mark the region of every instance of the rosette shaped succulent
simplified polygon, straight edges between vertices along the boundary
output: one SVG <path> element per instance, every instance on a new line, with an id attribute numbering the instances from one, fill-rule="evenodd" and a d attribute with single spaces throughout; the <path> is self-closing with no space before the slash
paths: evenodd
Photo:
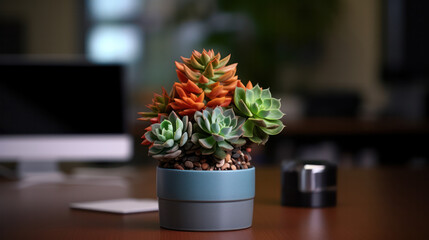
<path id="1" fill-rule="evenodd" d="M 235 115 L 233 109 L 229 109 L 225 110 L 221 107 L 216 107 L 215 109 L 207 108 L 201 112 L 195 112 L 194 117 L 195 122 L 194 127 L 194 132 L 191 139 L 192 143 L 201 147 L 200 150 L 203 155 L 208 155 L 213 154 L 218 159 L 224 159 L 226 155 L 226 151 L 231 151 L 236 147 L 244 145 L 247 141 L 245 139 L 241 138 L 244 132 L 242 127 L 246 119 Z"/>
<path id="2" fill-rule="evenodd" d="M 219 53 L 215 55 L 213 50 L 199 52 L 194 50 L 190 58 L 182 58 L 183 63 L 175 62 L 176 66 L 176 71 L 180 82 L 187 83 L 187 81 L 191 81 L 204 91 L 208 107 L 223 106 L 227 106 L 231 103 L 233 94 L 239 80 L 235 74 L 237 64 L 226 65 L 230 59 L 230 55 L 222 59 Z"/>
<path id="3" fill-rule="evenodd" d="M 191 81 L 186 82 L 188 83 L 174 83 L 173 87 L 174 89 L 174 93 L 173 102 L 170 103 L 171 106 L 178 114 L 182 116 L 186 115 L 191 116 L 197 111 L 199 111 L 205 107 L 204 98 L 204 92 L 196 85 Z"/>
<path id="4" fill-rule="evenodd" d="M 252 142 L 260 144 L 260 143 L 264 144 L 268 141 L 269 135 L 274 135 L 278 134 L 283 130 L 284 126 L 280 119 L 285 115 L 280 110 L 281 103 L 279 99 L 272 98 L 270 91 L 267 89 L 262 90 L 258 85 L 249 90 L 238 88 L 235 90 L 234 99 L 236 113 L 248 118 L 243 126 L 244 132 L 243 136 L 249 138 Z"/>
<path id="5" fill-rule="evenodd" d="M 150 131 L 146 132 L 144 136 L 145 140 L 151 143 L 151 145 L 148 152 L 150 156 L 161 161 L 168 161 L 175 158 L 179 157 L 182 153 L 182 149 L 188 141 L 188 137 L 192 135 L 192 124 L 188 120 L 188 116 L 184 116 L 181 120 L 178 116 L 173 110 L 167 118 L 162 119 L 161 123 L 155 123 L 151 125 L 149 129 Z"/>
<path id="6" fill-rule="evenodd" d="M 159 122 L 161 116 L 167 116 L 170 111 L 171 113 L 171 107 L 169 106 L 170 100 L 169 94 L 168 94 L 164 88 L 162 88 L 162 95 L 155 93 L 153 98 L 152 100 L 152 104 L 147 105 L 147 107 L 152 111 L 148 112 L 139 112 L 139 113 L 142 117 L 137 119 L 140 120 L 146 121 L 150 120 L 153 123 Z"/>

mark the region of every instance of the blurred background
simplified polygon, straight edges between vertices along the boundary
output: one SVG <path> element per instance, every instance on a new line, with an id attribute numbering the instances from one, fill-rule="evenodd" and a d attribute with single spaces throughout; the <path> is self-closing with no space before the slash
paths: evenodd
<path id="1" fill-rule="evenodd" d="M 36 0 L 1 0 L 0 5 L 0 56 L 40 57 L 55 60 L 82 58 L 97 64 L 118 63 L 125 66 L 126 74 L 128 107 L 126 112 L 127 130 L 133 136 L 134 152 L 130 161 L 123 163 L 93 163 L 97 166 L 126 165 L 156 165 L 156 161 L 147 157 L 147 148 L 140 145 L 140 136 L 144 133 L 145 123 L 137 121 L 139 111 L 147 111 L 146 105 L 150 103 L 154 92 L 160 93 L 163 85 L 168 91 L 177 79 L 174 62 L 191 55 L 192 50 L 213 49 L 225 56 L 231 53 L 231 63 L 238 63 L 238 76 L 245 82 L 249 80 L 271 90 L 274 96 L 281 99 L 286 128 L 282 134 L 272 137 L 265 147 L 259 146 L 253 152 L 256 165 L 277 164 L 286 159 L 315 159 L 332 161 L 343 167 L 355 167 L 400 166 L 418 168 L 428 166 L 429 101 L 428 92 L 429 16 L 429 2 L 416 0 L 292 0 L 238 1 L 214 0 Z M 108 113 L 100 113 L 100 121 L 107 117 Z"/>

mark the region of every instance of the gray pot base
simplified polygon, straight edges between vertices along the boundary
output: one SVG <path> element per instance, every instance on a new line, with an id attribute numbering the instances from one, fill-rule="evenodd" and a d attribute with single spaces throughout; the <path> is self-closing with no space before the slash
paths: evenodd
<path id="1" fill-rule="evenodd" d="M 216 231 L 235 230 L 248 228 L 252 226 L 253 206 L 253 199 L 234 201 L 214 202 L 177 201 L 173 200 L 159 199 L 159 214 L 161 227 L 169 229 L 191 231 Z"/>

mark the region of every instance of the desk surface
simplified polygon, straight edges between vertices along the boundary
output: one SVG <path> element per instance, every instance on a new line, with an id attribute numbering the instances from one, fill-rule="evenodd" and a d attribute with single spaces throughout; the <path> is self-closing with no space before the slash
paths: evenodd
<path id="1" fill-rule="evenodd" d="M 0 239 L 235 239 L 429 239 L 429 187 L 429 170 L 375 169 L 348 169 L 340 170 L 338 176 L 338 207 L 318 209 L 284 207 L 280 206 L 280 170 L 273 168 L 256 168 L 256 194 L 253 227 L 244 230 L 225 232 L 189 232 L 166 230 L 158 226 L 158 212 L 123 215 L 74 210 L 68 208 L 70 202 L 87 201 L 126 197 L 147 198 L 155 198 L 155 170 L 148 167 L 127 174 L 124 182 L 112 186 L 91 185 L 44 184 L 18 189 L 18 183 L 0 181 Z"/>

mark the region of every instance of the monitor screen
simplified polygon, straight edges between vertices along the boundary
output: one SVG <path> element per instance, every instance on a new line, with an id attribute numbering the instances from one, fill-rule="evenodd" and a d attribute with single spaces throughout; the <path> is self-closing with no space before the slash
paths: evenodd
<path id="1" fill-rule="evenodd" d="M 100 65 L 77 63 L 60 64 L 36 63 L 19 64 L 3 63 L 0 67 L 0 135 L 35 134 L 111 134 L 124 133 L 124 112 L 122 90 L 122 67 L 118 65 Z"/>
<path id="2" fill-rule="evenodd" d="M 100 65 L 79 61 L 59 61 L 55 62 L 25 61 L 4 61 L 0 60 L 0 161 L 16 160 L 22 162 L 46 161 L 50 162 L 63 161 L 127 161 L 132 153 L 132 140 L 126 130 L 125 121 L 125 107 L 123 67 L 119 65 Z"/>

